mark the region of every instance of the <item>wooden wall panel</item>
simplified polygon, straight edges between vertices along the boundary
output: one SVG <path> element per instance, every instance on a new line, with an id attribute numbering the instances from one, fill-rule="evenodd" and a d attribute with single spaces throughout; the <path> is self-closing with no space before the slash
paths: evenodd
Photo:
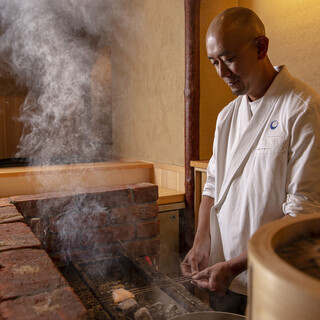
<path id="1" fill-rule="evenodd" d="M 5 101 L 4 97 L 0 97 L 0 157 L 3 158 L 6 152 L 6 122 Z"/>
<path id="2" fill-rule="evenodd" d="M 0 96 L 0 159 L 14 157 L 17 151 L 18 151 L 17 147 L 22 131 L 23 124 L 18 121 L 19 116 L 20 112 L 20 106 L 24 101 L 25 97 L 17 96 Z"/>
<path id="3" fill-rule="evenodd" d="M 154 163 L 154 176 L 152 180 L 154 180 L 152 182 L 158 185 L 163 187 L 181 192 L 185 192 L 185 188 L 184 183 L 185 172 L 184 167 L 166 164 L 160 163 Z"/>

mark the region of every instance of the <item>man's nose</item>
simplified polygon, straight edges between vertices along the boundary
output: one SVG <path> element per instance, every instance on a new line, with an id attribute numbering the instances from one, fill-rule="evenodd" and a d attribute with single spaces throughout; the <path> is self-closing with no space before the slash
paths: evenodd
<path id="1" fill-rule="evenodd" d="M 217 70 L 218 74 L 221 78 L 228 77 L 231 75 L 231 71 L 230 70 L 226 65 L 225 63 L 221 62 L 220 62 L 218 67 Z"/>

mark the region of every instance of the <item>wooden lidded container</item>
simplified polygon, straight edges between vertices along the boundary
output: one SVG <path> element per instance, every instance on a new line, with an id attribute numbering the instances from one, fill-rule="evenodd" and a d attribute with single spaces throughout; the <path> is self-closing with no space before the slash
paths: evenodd
<path id="1" fill-rule="evenodd" d="M 252 237 L 249 244 L 248 264 L 249 276 L 248 301 L 247 316 L 249 320 L 281 320 L 285 319 L 296 320 L 320 320 L 320 213 L 302 215 L 295 218 L 289 218 L 272 222 L 260 228 Z"/>

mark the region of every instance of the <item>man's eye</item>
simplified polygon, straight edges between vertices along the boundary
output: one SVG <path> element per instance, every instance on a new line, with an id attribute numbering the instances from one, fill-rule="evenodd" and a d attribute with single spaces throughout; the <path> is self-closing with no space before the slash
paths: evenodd
<path id="1" fill-rule="evenodd" d="M 230 63 L 234 61 L 234 57 L 232 57 L 230 58 L 225 60 L 224 63 Z"/>
<path id="2" fill-rule="evenodd" d="M 215 67 L 216 66 L 220 63 L 217 61 L 213 60 L 212 63 Z"/>

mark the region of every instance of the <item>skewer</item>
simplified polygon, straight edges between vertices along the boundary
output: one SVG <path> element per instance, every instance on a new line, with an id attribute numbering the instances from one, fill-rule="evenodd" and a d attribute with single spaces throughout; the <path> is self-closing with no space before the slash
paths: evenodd
<path id="1" fill-rule="evenodd" d="M 145 286 L 137 288 L 129 289 L 130 292 L 136 295 L 145 293 L 151 291 L 155 288 L 163 288 L 170 285 L 171 283 L 171 281 L 169 280 L 167 281 L 161 281 L 155 282 L 152 284 L 148 286 Z M 192 277 L 190 276 L 184 276 L 180 277 L 170 279 L 176 283 L 181 284 L 186 282 L 191 281 Z M 104 299 L 107 301 L 111 301 L 113 300 L 112 295 L 111 297 Z"/>
<path id="2" fill-rule="evenodd" d="M 192 276 L 180 276 L 182 277 L 171 278 L 169 278 L 175 282 L 186 281 L 188 281 L 192 279 Z"/>
<path id="3" fill-rule="evenodd" d="M 163 287 L 167 286 L 171 284 L 171 280 L 175 283 L 177 283 L 179 284 L 191 281 L 192 277 L 190 276 L 181 276 L 183 277 L 171 278 L 173 279 L 161 281 L 155 282 L 148 286 L 141 287 L 131 290 L 134 291 L 140 291 L 151 288 L 156 287 Z"/>

